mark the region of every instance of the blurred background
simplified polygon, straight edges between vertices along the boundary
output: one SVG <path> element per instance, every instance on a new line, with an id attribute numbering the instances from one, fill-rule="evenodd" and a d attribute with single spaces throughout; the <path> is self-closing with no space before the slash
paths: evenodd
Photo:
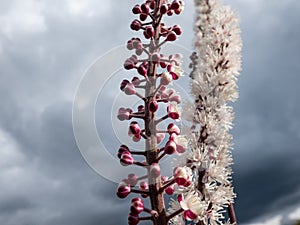
<path id="1" fill-rule="evenodd" d="M 142 1 L 96 0 L 14 0 L 8 1 L 0 0 L 0 100 L 1 104 L 0 117 L 0 224 L 7 225 L 72 225 L 126 224 L 129 207 L 129 200 L 119 200 L 115 195 L 116 184 L 101 177 L 90 168 L 81 155 L 76 144 L 72 127 L 72 104 L 77 87 L 87 68 L 99 57 L 117 46 L 123 45 L 136 34 L 129 29 L 129 24 L 135 17 L 130 13 L 133 6 Z M 224 0 L 224 4 L 230 4 L 240 17 L 243 41 L 243 70 L 239 80 L 240 99 L 234 104 L 236 117 L 233 131 L 235 147 L 234 152 L 234 184 L 238 197 L 236 201 L 236 211 L 240 224 L 273 225 L 293 224 L 300 216 L 300 91 L 299 87 L 300 83 L 300 0 Z M 183 27 L 184 33 L 177 43 L 192 51 L 193 29 L 193 0 L 185 0 L 186 6 L 182 15 L 169 20 L 170 24 L 177 23 Z M 117 148 L 120 143 L 114 142 L 113 133 L 109 128 L 104 136 L 112 148 Z M 110 97 L 114 98 L 112 91 L 100 107 L 109 109 Z M 109 76 L 103 73 L 98 76 Z M 98 123 L 98 129 L 102 129 Z"/>

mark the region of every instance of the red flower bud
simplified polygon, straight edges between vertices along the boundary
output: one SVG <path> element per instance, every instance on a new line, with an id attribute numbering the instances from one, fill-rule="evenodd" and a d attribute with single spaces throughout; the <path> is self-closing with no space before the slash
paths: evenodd
<path id="1" fill-rule="evenodd" d="M 177 35 L 181 35 L 182 31 L 180 26 L 178 25 L 174 25 L 172 29 L 172 32 L 173 30 L 176 34 Z"/>
<path id="2" fill-rule="evenodd" d="M 134 160 L 131 153 L 128 151 L 126 151 L 122 153 L 120 161 L 121 165 L 125 166 L 132 165 L 134 161 Z"/>
<path id="3" fill-rule="evenodd" d="M 138 4 L 134 6 L 132 10 L 132 11 L 134 14 L 138 14 L 142 13 L 142 11 L 140 5 L 139 6 Z"/>
<path id="4" fill-rule="evenodd" d="M 157 111 L 158 107 L 158 102 L 154 100 L 152 100 L 149 104 L 149 110 L 153 113 Z"/>
<path id="5" fill-rule="evenodd" d="M 176 40 L 177 38 L 176 33 L 174 31 L 170 31 L 172 32 L 169 32 L 167 36 L 166 41 L 171 41 L 171 42 Z"/>
<path id="6" fill-rule="evenodd" d="M 129 130 L 130 134 L 137 135 L 135 134 L 140 134 L 141 130 L 139 124 L 135 121 L 131 122 L 131 123 L 129 127 Z"/>
<path id="7" fill-rule="evenodd" d="M 168 187 L 165 189 L 166 194 L 171 195 L 174 193 L 175 189 L 174 190 L 174 185 L 172 185 Z"/>
<path id="8" fill-rule="evenodd" d="M 175 120 L 179 119 L 180 116 L 178 110 L 171 104 L 169 104 L 167 111 L 168 112 L 168 116 L 171 118 Z"/>
<path id="9" fill-rule="evenodd" d="M 176 152 L 176 147 L 177 147 L 175 142 L 173 140 L 169 140 L 166 144 L 164 148 L 164 151 L 165 153 L 170 155 Z"/>
<path id="10" fill-rule="evenodd" d="M 118 197 L 123 199 L 124 198 L 125 198 L 130 194 L 131 190 L 130 186 L 127 184 L 125 183 L 127 182 L 122 181 L 119 185 L 118 190 L 117 188 L 117 193 L 116 193 Z"/>
<path id="11" fill-rule="evenodd" d="M 150 10 L 149 6 L 148 5 L 144 3 L 144 4 L 141 5 L 141 9 L 143 13 L 148 14 Z"/>
<path id="12" fill-rule="evenodd" d="M 138 108 L 138 112 L 144 112 L 144 105 L 139 105 Z"/>
<path id="13" fill-rule="evenodd" d="M 147 26 L 145 30 L 145 32 L 146 32 L 148 37 L 150 38 L 154 36 L 154 32 L 155 32 L 153 27 L 151 26 Z"/>
<path id="14" fill-rule="evenodd" d="M 141 13 L 140 15 L 140 19 L 141 21 L 145 21 L 147 19 L 148 15 L 144 13 Z"/>
<path id="15" fill-rule="evenodd" d="M 167 4 L 162 4 L 160 8 L 160 13 L 163 14 L 167 13 L 168 9 L 168 8 Z"/>
<path id="16" fill-rule="evenodd" d="M 125 145 L 121 145 L 119 148 L 118 153 L 117 155 L 119 159 L 121 159 L 121 155 L 125 152 L 127 151 L 130 152 L 129 148 Z"/>
<path id="17" fill-rule="evenodd" d="M 180 130 L 178 126 L 173 123 L 170 123 L 167 128 L 169 134 L 176 133 L 174 134 L 179 135 L 180 134 Z"/>
<path id="18" fill-rule="evenodd" d="M 175 0 L 176 1 L 173 1 L 171 5 L 171 9 L 176 10 L 180 8 L 181 6 L 179 2 Z"/>
<path id="19" fill-rule="evenodd" d="M 120 89 L 123 91 L 127 84 L 130 83 L 128 80 L 123 80 L 120 85 Z"/>
<path id="20" fill-rule="evenodd" d="M 139 216 L 138 215 L 131 212 L 130 214 L 129 212 L 128 221 L 128 225 L 137 225 L 139 222 Z"/>
<path id="21" fill-rule="evenodd" d="M 144 66 L 140 65 L 137 70 L 140 75 L 145 76 L 147 75 L 147 70 Z"/>
<path id="22" fill-rule="evenodd" d="M 189 221 L 193 220 L 197 218 L 197 215 L 190 210 L 185 210 L 187 211 L 184 211 L 183 215 L 185 219 Z"/>
<path id="23" fill-rule="evenodd" d="M 145 191 L 147 191 L 149 188 L 148 183 L 144 181 L 140 183 L 140 190 Z M 144 198 L 149 197 L 147 196 L 149 195 L 145 194 L 140 195 Z"/>
<path id="24" fill-rule="evenodd" d="M 139 213 L 143 212 L 144 208 L 144 204 L 141 198 L 135 198 L 133 199 L 132 199 L 131 203 L 131 207 L 130 209 L 131 213 L 136 214 L 141 214 Z"/>
<path id="25" fill-rule="evenodd" d="M 131 23 L 130 27 L 131 29 L 137 31 L 141 29 L 142 25 L 140 21 L 139 20 L 135 20 Z"/>

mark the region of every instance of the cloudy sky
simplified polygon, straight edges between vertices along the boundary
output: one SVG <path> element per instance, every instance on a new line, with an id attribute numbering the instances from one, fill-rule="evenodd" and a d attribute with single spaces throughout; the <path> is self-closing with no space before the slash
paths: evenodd
<path id="1" fill-rule="evenodd" d="M 126 214 L 129 210 L 128 201 L 119 200 L 115 196 L 116 184 L 100 176 L 88 166 L 77 147 L 73 132 L 72 119 L 72 105 L 77 88 L 88 67 L 98 58 L 117 46 L 122 45 L 135 34 L 127 28 L 134 17 L 129 12 L 136 1 L 104 0 L 14 0 L 8 1 L 0 0 L 0 99 L 1 103 L 0 118 L 0 225 L 73 225 L 126 224 Z M 236 203 L 237 215 L 241 224 L 271 225 L 290 224 L 292 220 L 300 219 L 300 106 L 299 102 L 300 90 L 300 56 L 300 0 L 225 0 L 240 14 L 243 40 L 243 71 L 239 81 L 240 99 L 235 105 L 236 116 L 234 134 L 235 149 L 234 154 L 234 182 L 238 196 Z M 191 50 L 193 10 L 192 0 L 186 0 L 186 9 L 181 18 L 174 18 L 184 29 L 184 33 L 178 43 Z M 106 148 L 115 148 L 119 145 L 110 129 L 104 130 L 105 123 L 98 126 L 100 137 L 106 140 Z M 96 117 L 104 117 L 103 109 L 110 112 L 110 98 L 114 99 L 117 94 L 113 89 L 103 94 L 103 102 Z M 100 72 L 98 76 L 110 76 Z"/>

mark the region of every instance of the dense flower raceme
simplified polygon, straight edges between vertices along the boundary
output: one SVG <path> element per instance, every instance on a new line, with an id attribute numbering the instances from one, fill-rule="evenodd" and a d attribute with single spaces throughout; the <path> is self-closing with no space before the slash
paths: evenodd
<path id="1" fill-rule="evenodd" d="M 236 80 L 241 68 L 241 60 L 240 58 L 241 46 L 240 32 L 237 20 L 233 12 L 227 7 L 221 6 L 216 0 L 195 0 L 196 13 L 195 30 L 196 37 L 195 42 L 196 51 L 191 57 L 192 61 L 191 65 L 192 71 L 190 75 L 191 79 L 192 94 L 195 98 L 195 104 L 190 104 L 186 103 L 185 108 L 188 112 L 182 116 L 191 123 L 191 129 L 187 129 L 189 148 L 182 161 L 181 166 L 188 166 L 193 170 L 192 177 L 193 182 L 189 188 L 182 188 L 176 191 L 180 194 L 184 200 L 180 201 L 172 201 L 171 206 L 171 213 L 180 207 L 184 209 L 184 213 L 173 218 L 172 224 L 184 224 L 184 221 L 191 220 L 197 223 L 200 221 L 204 224 L 225 224 L 236 223 L 233 208 L 229 207 L 234 201 L 235 194 L 232 185 L 231 171 L 232 158 L 231 154 L 232 146 L 232 136 L 228 133 L 232 127 L 233 115 L 232 107 L 227 104 L 236 100 L 238 96 Z M 230 220 L 226 222 L 224 216 L 227 206 Z"/>
<path id="2" fill-rule="evenodd" d="M 173 176 L 166 177 L 161 174 L 160 160 L 167 155 L 179 154 L 183 154 L 186 150 L 188 144 L 186 138 L 180 134 L 180 127 L 176 124 L 180 119 L 180 109 L 177 105 L 181 103 L 181 97 L 170 85 L 177 80 L 183 75 L 183 71 L 181 67 L 182 58 L 180 54 L 165 55 L 160 52 L 163 45 L 178 39 L 182 32 L 180 25 L 169 26 L 161 21 L 164 16 L 180 15 L 184 7 L 183 1 L 175 0 L 147 0 L 143 3 L 134 5 L 132 12 L 139 17 L 134 19 L 130 25 L 131 30 L 142 32 L 143 38 L 137 37 L 131 38 L 127 43 L 127 49 L 133 51 L 132 55 L 126 59 L 123 66 L 127 70 L 135 72 L 135 76 L 131 79 L 124 79 L 120 85 L 120 90 L 127 95 L 137 96 L 143 103 L 135 109 L 124 107 L 120 108 L 117 116 L 120 121 L 126 121 L 130 120 L 127 132 L 134 142 L 145 142 L 145 150 L 141 151 L 134 151 L 126 145 L 121 145 L 117 154 L 122 166 L 136 165 L 146 169 L 147 175 L 139 177 L 134 174 L 129 174 L 128 177 L 122 180 L 117 189 L 117 196 L 121 198 L 125 198 L 130 194 L 139 194 L 141 198 L 132 198 L 130 212 L 128 216 L 128 225 L 135 225 L 144 220 L 152 220 L 154 225 L 166 225 L 174 215 L 167 215 L 166 210 L 160 210 L 165 208 L 164 199 L 163 195 L 166 194 L 170 195 L 174 194 L 176 187 L 188 187 L 191 183 L 191 170 L 187 167 L 175 167 Z M 158 125 L 167 119 L 171 122 L 162 130 L 158 129 Z M 142 198 L 150 198 L 152 208 L 148 209 L 144 204 Z M 165 115 L 158 115 L 160 107 L 164 107 Z M 136 155 L 145 157 L 145 161 L 138 161 Z M 160 142 L 164 147 L 157 147 Z M 148 216 L 143 217 L 144 213 Z"/>

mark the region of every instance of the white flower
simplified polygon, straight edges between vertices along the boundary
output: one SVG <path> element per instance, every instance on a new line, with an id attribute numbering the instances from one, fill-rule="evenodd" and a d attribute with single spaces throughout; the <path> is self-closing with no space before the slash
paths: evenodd
<path id="1" fill-rule="evenodd" d="M 180 203 L 182 209 L 186 211 L 187 210 L 189 210 L 193 212 L 194 214 L 199 215 L 203 212 L 204 208 L 204 206 L 201 201 L 201 196 L 198 195 L 200 194 L 194 191 L 191 191 L 186 195 Z"/>

